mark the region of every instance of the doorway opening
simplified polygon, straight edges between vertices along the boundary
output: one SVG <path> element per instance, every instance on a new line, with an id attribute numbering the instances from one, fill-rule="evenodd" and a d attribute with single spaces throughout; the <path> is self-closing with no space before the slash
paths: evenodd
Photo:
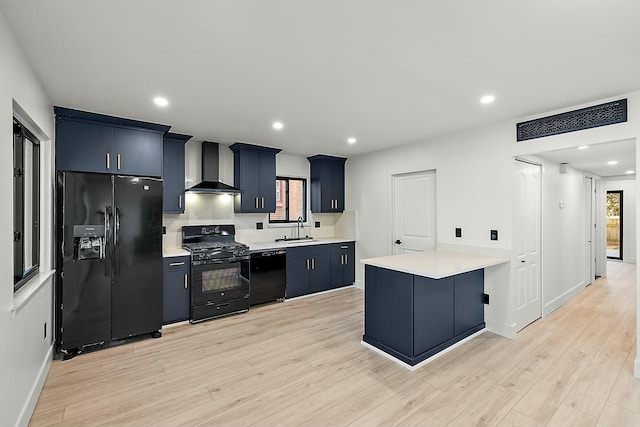
<path id="1" fill-rule="evenodd" d="M 606 225 L 607 259 L 623 260 L 623 191 L 619 190 L 615 191 L 607 191 L 606 204 L 607 219 L 606 220 L 607 227 Z"/>

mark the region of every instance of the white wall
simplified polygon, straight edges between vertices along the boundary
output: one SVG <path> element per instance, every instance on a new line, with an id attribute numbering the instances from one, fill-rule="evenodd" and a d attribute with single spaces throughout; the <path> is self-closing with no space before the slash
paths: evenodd
<path id="1" fill-rule="evenodd" d="M 24 57 L 2 13 L 0 11 L 0 56 L 2 63 L 0 70 L 0 133 L 5 155 L 0 158 L 0 190 L 6 205 L 0 212 L 0 239 L 6 246 L 5 256 L 0 257 L 0 334 L 2 341 L 0 348 L 0 424 L 9 426 L 18 425 L 27 425 L 50 365 L 52 348 L 52 303 L 53 287 L 51 279 L 33 280 L 27 284 L 14 296 L 13 289 L 13 270 L 12 251 L 13 213 L 8 203 L 12 196 L 12 116 L 17 113 L 23 122 L 41 141 L 41 233 L 42 241 L 40 270 L 44 275 L 51 270 L 52 204 L 53 181 L 52 176 L 52 149 L 50 140 L 54 132 L 53 110 L 47 97 Z M 43 328 L 46 321 L 48 338 L 44 338 Z"/>
<path id="2" fill-rule="evenodd" d="M 623 191 L 623 246 L 623 252 L 622 254 L 623 262 L 636 263 L 636 180 L 634 175 L 632 178 L 626 178 L 606 179 L 606 185 L 607 191 Z"/>
<path id="3" fill-rule="evenodd" d="M 543 316 L 550 314 L 574 296 L 586 286 L 584 273 L 585 267 L 585 248 L 584 229 L 585 213 L 584 172 L 567 166 L 564 175 L 559 172 L 559 163 L 538 159 L 543 166 L 542 188 L 542 254 Z"/>

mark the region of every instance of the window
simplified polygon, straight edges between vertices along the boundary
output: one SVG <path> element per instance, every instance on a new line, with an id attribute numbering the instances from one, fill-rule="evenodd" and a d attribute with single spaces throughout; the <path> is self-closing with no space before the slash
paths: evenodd
<path id="1" fill-rule="evenodd" d="M 296 222 L 300 216 L 305 223 L 306 221 L 306 179 L 298 178 L 277 177 L 276 182 L 276 212 L 269 214 L 269 223 L 291 223 Z"/>
<path id="2" fill-rule="evenodd" d="M 14 250 L 13 254 L 14 262 L 14 293 L 39 271 L 39 246 L 40 230 L 39 223 L 40 169 L 39 140 L 14 117 L 13 134 L 13 175 L 14 179 L 13 192 Z"/>

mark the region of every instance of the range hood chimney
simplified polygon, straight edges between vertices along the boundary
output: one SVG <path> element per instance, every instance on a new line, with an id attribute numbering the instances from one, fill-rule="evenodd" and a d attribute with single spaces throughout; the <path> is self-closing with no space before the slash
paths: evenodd
<path id="1" fill-rule="evenodd" d="M 242 193 L 242 190 L 219 181 L 219 144 L 214 142 L 202 141 L 202 181 L 186 190 L 190 192 L 199 193 L 237 194 Z"/>

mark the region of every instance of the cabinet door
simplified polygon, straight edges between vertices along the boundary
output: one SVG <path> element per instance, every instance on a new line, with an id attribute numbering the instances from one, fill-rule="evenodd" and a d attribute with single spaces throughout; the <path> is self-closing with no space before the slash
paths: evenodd
<path id="1" fill-rule="evenodd" d="M 366 283 L 365 290 L 365 336 L 407 357 L 413 357 L 413 276 L 409 274 L 366 265 L 365 270 Z"/>
<path id="2" fill-rule="evenodd" d="M 242 189 L 243 193 L 240 196 L 240 212 L 260 212 L 260 201 L 259 197 L 260 189 L 260 153 L 252 150 L 243 150 L 235 154 L 234 168 L 234 184 Z"/>
<path id="3" fill-rule="evenodd" d="M 308 257 L 291 257 L 287 253 L 286 270 L 286 297 L 289 298 L 305 295 L 310 293 L 309 284 L 309 280 Z"/>
<path id="4" fill-rule="evenodd" d="M 331 252 L 331 280 L 332 288 L 336 288 L 341 287 L 345 285 L 344 278 L 344 270 L 345 272 L 344 263 L 344 255 L 341 251 Z"/>
<path id="5" fill-rule="evenodd" d="M 162 152 L 162 135 L 159 133 L 135 129 L 119 128 L 114 128 L 114 141 L 112 157 L 112 164 L 115 160 L 115 163 L 111 170 L 118 174 L 157 177 L 162 177 L 162 163 L 163 159 Z"/>
<path id="6" fill-rule="evenodd" d="M 322 212 L 331 212 L 335 210 L 334 207 L 334 162 L 330 161 L 323 161 L 321 164 L 321 206 Z"/>
<path id="7" fill-rule="evenodd" d="M 163 213 L 180 214 L 184 213 L 185 169 L 185 149 L 184 142 L 180 141 L 165 139 L 163 146 L 163 178 L 164 182 L 163 197 Z"/>
<path id="8" fill-rule="evenodd" d="M 327 254 L 316 255 L 310 258 L 310 263 L 309 286 L 310 293 L 320 292 L 328 290 L 332 288 L 331 283 L 331 264 L 330 253 L 325 253 Z"/>
<path id="9" fill-rule="evenodd" d="M 190 297 L 189 256 L 183 256 L 181 257 L 167 257 L 163 259 L 163 324 L 167 324 L 189 319 Z"/>
<path id="10" fill-rule="evenodd" d="M 259 184 L 260 188 L 259 193 L 260 211 L 268 213 L 269 212 L 276 212 L 276 169 L 275 154 L 260 152 L 260 173 Z"/>
<path id="11" fill-rule="evenodd" d="M 345 177 L 344 168 L 344 163 L 340 162 L 332 162 L 333 164 L 332 184 L 333 190 L 332 190 L 334 202 L 332 211 L 340 212 L 344 211 L 344 184 Z"/>
<path id="12" fill-rule="evenodd" d="M 345 251 L 344 280 L 344 285 L 352 285 L 355 281 L 355 245 L 353 242 L 349 242 L 349 248 Z"/>
<path id="13" fill-rule="evenodd" d="M 454 291 L 453 276 L 441 279 L 434 279 L 414 276 L 414 356 L 417 356 L 453 338 L 454 334 Z"/>
<path id="14" fill-rule="evenodd" d="M 115 170 L 115 159 L 112 152 L 113 134 L 113 128 L 106 126 L 69 120 L 58 120 L 56 124 L 56 169 L 61 170 L 108 173 Z M 109 162 L 106 155 L 110 155 Z"/>
<path id="15" fill-rule="evenodd" d="M 474 327 L 484 324 L 484 305 L 483 301 L 484 285 L 484 270 L 481 269 L 454 276 L 455 284 L 455 335 L 465 332 Z"/>

